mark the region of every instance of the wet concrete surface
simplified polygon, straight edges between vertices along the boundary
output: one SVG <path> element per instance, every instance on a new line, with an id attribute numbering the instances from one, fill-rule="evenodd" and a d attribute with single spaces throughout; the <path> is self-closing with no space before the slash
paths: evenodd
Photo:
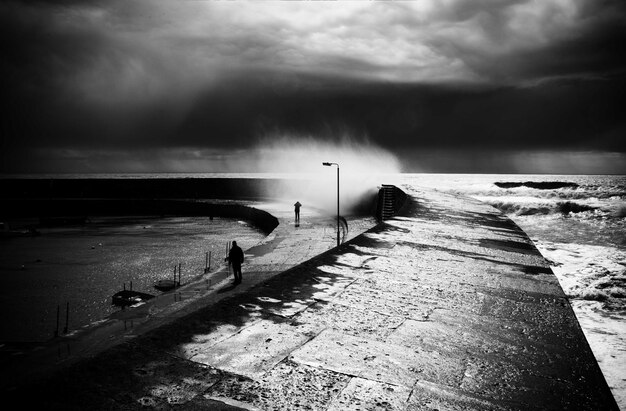
<path id="1" fill-rule="evenodd" d="M 250 251 L 243 285 L 232 289 L 226 280 L 213 292 L 189 302 L 183 310 L 165 309 L 129 334 L 122 334 L 123 341 L 50 373 L 49 377 L 9 387 L 7 394 L 25 404 L 52 409 L 127 409 L 394 410 L 447 410 L 618 409 L 563 292 L 548 265 L 524 233 L 495 209 L 470 199 L 404 187 L 411 198 L 400 215 L 327 252 L 335 234 L 318 219 L 309 230 L 287 229 L 287 216 L 278 216 L 282 225 L 267 241 Z M 268 204 L 267 212 L 281 214 Z"/>

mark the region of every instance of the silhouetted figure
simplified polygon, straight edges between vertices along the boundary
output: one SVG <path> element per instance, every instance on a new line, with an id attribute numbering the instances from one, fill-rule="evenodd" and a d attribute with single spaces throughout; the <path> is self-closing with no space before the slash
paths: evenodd
<path id="1" fill-rule="evenodd" d="M 228 259 L 233 268 L 233 272 L 235 279 L 235 284 L 238 284 L 242 282 L 242 276 L 241 265 L 244 260 L 244 255 L 242 249 L 237 245 L 236 241 L 233 240 L 231 250 L 230 248 Z"/>
<path id="2" fill-rule="evenodd" d="M 300 209 L 302 205 L 298 200 L 294 205 L 295 219 L 295 220 L 296 225 L 299 225 L 300 219 Z"/>

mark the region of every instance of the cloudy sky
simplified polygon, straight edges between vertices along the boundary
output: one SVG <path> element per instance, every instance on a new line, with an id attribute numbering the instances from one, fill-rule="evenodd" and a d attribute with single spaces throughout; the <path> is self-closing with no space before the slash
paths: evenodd
<path id="1" fill-rule="evenodd" d="M 371 147 L 397 156 L 404 171 L 466 172 L 626 173 L 626 3 L 622 0 L 442 0 L 397 1 L 213 1 L 189 0 L 17 1 L 0 2 L 2 172 L 124 172 L 170 171 L 187 172 L 253 171 L 258 161 L 284 145 L 310 147 L 311 140 L 327 147 Z"/>

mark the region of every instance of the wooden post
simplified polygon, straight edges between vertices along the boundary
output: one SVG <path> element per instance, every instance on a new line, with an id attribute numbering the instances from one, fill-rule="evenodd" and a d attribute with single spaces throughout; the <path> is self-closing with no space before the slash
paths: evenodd
<path id="1" fill-rule="evenodd" d="M 178 268 L 178 285 L 182 284 L 181 283 L 181 263 L 179 263 Z"/>
<path id="2" fill-rule="evenodd" d="M 132 281 L 130 281 L 130 291 L 132 291 Z"/>
<path id="3" fill-rule="evenodd" d="M 209 251 L 208 267 L 209 272 L 210 271 L 211 263 L 211 251 Z"/>
<path id="4" fill-rule="evenodd" d="M 56 328 L 54 333 L 54 337 L 58 337 L 59 333 L 59 329 L 60 311 L 60 305 L 57 305 L 56 325 Z"/>
<path id="5" fill-rule="evenodd" d="M 66 322 L 65 327 L 63 331 L 64 334 L 67 334 L 68 330 L 69 318 L 69 302 L 67 302 L 66 311 Z"/>
<path id="6" fill-rule="evenodd" d="M 230 261 L 228 260 L 229 254 L 228 252 L 230 248 L 230 241 L 228 241 L 227 244 L 227 251 L 226 256 L 228 272 L 228 277 L 230 277 Z"/>

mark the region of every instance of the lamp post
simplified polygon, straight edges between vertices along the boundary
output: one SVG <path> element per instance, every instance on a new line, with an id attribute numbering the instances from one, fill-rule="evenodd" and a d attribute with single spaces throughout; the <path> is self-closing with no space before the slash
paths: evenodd
<path id="1" fill-rule="evenodd" d="M 340 221 L 339 216 L 340 218 L 339 199 L 339 163 L 323 162 L 322 165 L 325 166 L 329 166 L 336 165 L 337 167 L 337 246 L 341 245 L 340 244 Z"/>

